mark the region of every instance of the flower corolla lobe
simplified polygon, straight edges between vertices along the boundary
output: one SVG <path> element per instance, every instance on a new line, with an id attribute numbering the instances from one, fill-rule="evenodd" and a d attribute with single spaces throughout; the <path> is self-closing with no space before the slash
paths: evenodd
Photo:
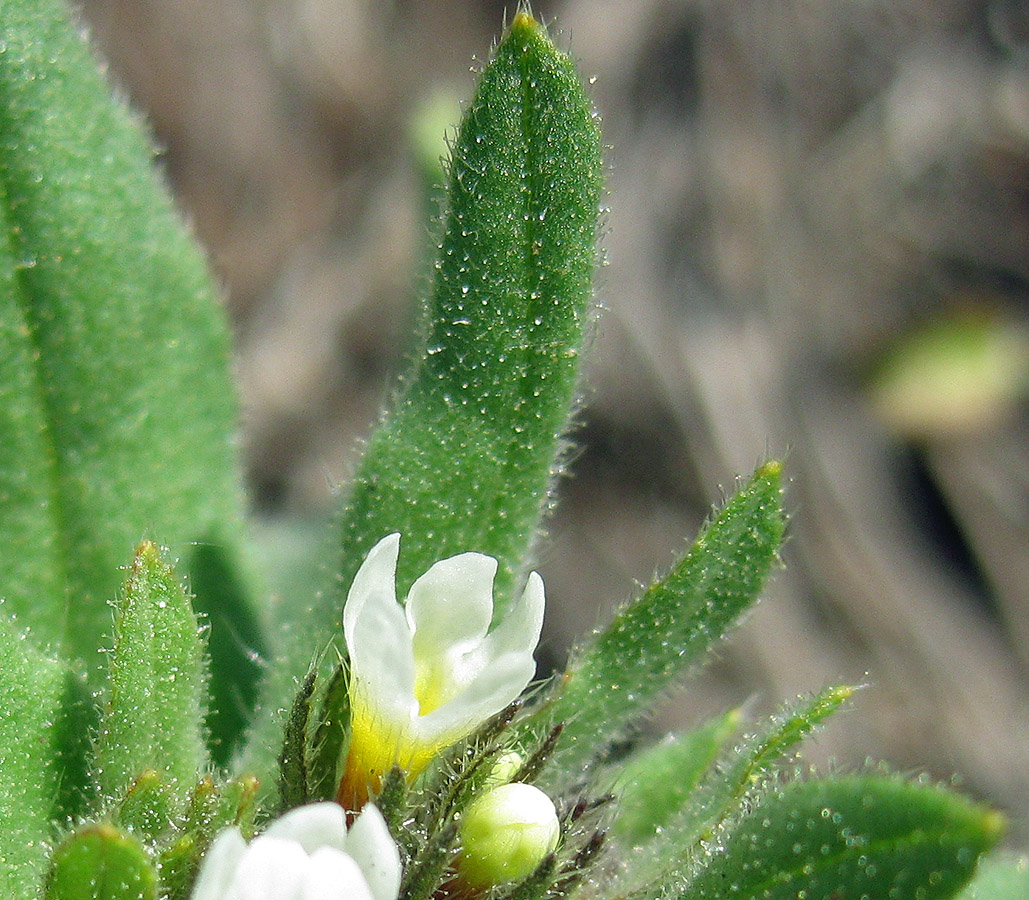
<path id="1" fill-rule="evenodd" d="M 379 811 L 369 804 L 347 832 L 344 811 L 337 803 L 324 802 L 300 807 L 284 815 L 248 845 L 237 827 L 221 831 L 210 847 L 193 891 L 192 900 L 398 900 L 402 865 L 398 850 Z"/>

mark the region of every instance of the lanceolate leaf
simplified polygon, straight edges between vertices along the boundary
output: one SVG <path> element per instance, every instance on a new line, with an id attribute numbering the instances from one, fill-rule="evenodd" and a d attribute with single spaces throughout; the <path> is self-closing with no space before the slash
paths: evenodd
<path id="1" fill-rule="evenodd" d="M 863 896 L 896 900 L 942 900 L 953 896 L 972 875 L 979 856 L 997 841 L 1003 826 L 999 816 L 941 788 L 882 777 L 850 777 L 831 780 L 793 783 L 767 794 L 736 826 L 694 861 L 700 870 L 678 890 L 663 894 L 691 900 L 720 900 L 728 896 L 744 900 L 832 900 Z"/>
<path id="2" fill-rule="evenodd" d="M 352 490 L 343 525 L 342 583 L 348 585 L 366 553 L 381 538 L 394 531 L 403 533 L 404 547 L 398 575 L 402 597 L 413 579 L 439 559 L 472 549 L 499 559 L 498 597 L 509 598 L 521 572 L 547 500 L 576 385 L 583 334 L 590 306 L 601 171 L 599 130 L 571 60 L 555 48 L 540 25 L 525 11 L 518 12 L 481 76 L 476 94 L 464 117 L 450 156 L 446 218 L 431 293 L 425 309 L 421 352 L 389 418 L 371 440 Z"/>
<path id="3" fill-rule="evenodd" d="M 58 780 L 55 757 L 57 748 L 53 724 L 58 717 L 65 676 L 62 665 L 36 649 L 29 638 L 5 617 L 0 619 L 0 896 L 14 900 L 35 900 L 44 873 L 45 855 Z"/>
<path id="4" fill-rule="evenodd" d="M 643 717 L 662 694 L 674 685 L 756 600 L 777 554 L 784 532 L 784 519 L 781 504 L 781 464 L 771 461 L 759 468 L 751 481 L 732 497 L 697 539 L 691 550 L 663 577 L 650 586 L 640 598 L 617 614 L 613 622 L 570 664 L 558 696 L 548 713 L 552 720 L 566 723 L 556 760 L 568 771 L 580 770 L 622 735 L 626 725 Z"/>
<path id="5" fill-rule="evenodd" d="M 342 517 L 339 590 L 305 618 L 304 631 L 295 632 L 284 683 L 270 684 L 268 706 L 285 710 L 315 651 L 319 653 L 337 630 L 343 597 L 368 550 L 388 533 L 403 533 L 397 593 L 403 599 L 413 579 L 439 560 L 468 550 L 489 554 L 500 561 L 495 593 L 499 614 L 520 582 L 559 461 L 576 387 L 584 329 L 589 318 L 601 174 L 599 131 L 582 85 L 569 58 L 555 47 L 541 26 L 525 11 L 520 11 L 486 65 L 452 149 L 444 223 L 433 283 L 423 311 L 420 342 L 390 413 L 369 441 Z M 250 745 L 258 754 L 275 739 L 258 732 Z"/>
<path id="6" fill-rule="evenodd" d="M 207 763 L 202 726 L 206 705 L 201 639 L 189 600 L 172 569 L 162 561 L 158 547 L 148 542 L 140 545 L 116 613 L 116 639 L 110 659 L 110 696 L 100 727 L 96 757 L 96 778 L 106 800 L 121 801 L 132 783 L 149 769 L 157 772 L 172 795 L 184 799 Z"/>
<path id="7" fill-rule="evenodd" d="M 135 544 L 147 533 L 185 553 L 193 541 L 218 541 L 235 560 L 241 507 L 233 445 L 236 411 L 230 379 L 227 328 L 203 262 L 152 169 L 154 153 L 143 132 L 124 107 L 113 101 L 62 0 L 0 0 L 0 363 L 0 521 L 8 548 L 0 565 L 0 594 L 39 637 L 94 667 L 110 625 L 109 603 L 119 583 L 119 569 Z"/>

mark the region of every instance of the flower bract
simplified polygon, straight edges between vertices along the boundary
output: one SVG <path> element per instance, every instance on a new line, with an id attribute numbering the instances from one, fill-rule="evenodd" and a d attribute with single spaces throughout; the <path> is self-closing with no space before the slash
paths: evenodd
<path id="1" fill-rule="evenodd" d="M 344 636 L 350 663 L 351 733 L 348 758 L 339 798 L 347 808 L 358 809 L 390 769 L 397 765 L 413 778 L 442 750 L 468 735 L 480 724 L 516 699 L 536 672 L 533 654 L 541 632 L 545 589 L 538 573 L 530 573 L 523 591 L 491 631 L 496 559 L 471 551 L 437 562 L 413 583 L 403 607 L 397 600 L 395 582 L 401 535 L 395 534 L 383 538 L 371 551 L 354 578 L 343 613 Z"/>
<path id="2" fill-rule="evenodd" d="M 192 895 L 192 900 L 397 900 L 402 869 L 399 852 L 378 809 L 368 804 L 347 832 L 344 810 L 336 803 L 325 802 L 296 808 L 273 823 L 263 834 L 247 844 L 237 827 L 224 830 L 217 836 L 207 854 Z"/>

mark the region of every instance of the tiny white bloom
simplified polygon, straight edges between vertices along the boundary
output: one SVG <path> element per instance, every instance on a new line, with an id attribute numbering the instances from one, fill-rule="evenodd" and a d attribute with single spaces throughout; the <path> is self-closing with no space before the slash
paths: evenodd
<path id="1" fill-rule="evenodd" d="M 325 802 L 298 807 L 277 820 L 263 833 L 247 845 L 238 828 L 225 829 L 216 837 L 207 854 L 192 895 L 192 900 L 398 900 L 401 875 L 400 854 L 380 812 L 368 804 L 347 833 L 343 809 L 337 803 Z"/>
<path id="2" fill-rule="evenodd" d="M 350 661 L 351 734 L 348 759 L 339 799 L 349 808 L 358 808 L 367 798 L 369 789 L 377 789 L 384 774 L 397 764 L 413 778 L 439 752 L 464 737 L 519 696 L 535 673 L 533 653 L 539 639 L 544 611 L 544 586 L 539 574 L 532 572 L 520 597 L 491 632 L 489 628 L 494 613 L 493 584 L 498 565 L 494 558 L 470 551 L 438 562 L 412 584 L 404 607 L 396 599 L 396 571 L 401 535 L 393 534 L 382 539 L 370 552 L 354 579 L 343 612 L 344 637 Z"/>

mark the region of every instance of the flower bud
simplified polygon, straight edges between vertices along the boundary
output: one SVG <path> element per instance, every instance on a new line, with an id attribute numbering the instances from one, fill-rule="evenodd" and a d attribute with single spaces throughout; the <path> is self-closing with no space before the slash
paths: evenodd
<path id="1" fill-rule="evenodd" d="M 492 886 L 520 882 L 529 876 L 556 847 L 561 829 L 553 803 L 547 795 L 533 786 L 521 783 L 509 783 L 493 789 L 476 799 L 463 814 L 459 827 L 461 846 L 458 868 L 459 878 L 473 888 L 486 889 Z"/>

